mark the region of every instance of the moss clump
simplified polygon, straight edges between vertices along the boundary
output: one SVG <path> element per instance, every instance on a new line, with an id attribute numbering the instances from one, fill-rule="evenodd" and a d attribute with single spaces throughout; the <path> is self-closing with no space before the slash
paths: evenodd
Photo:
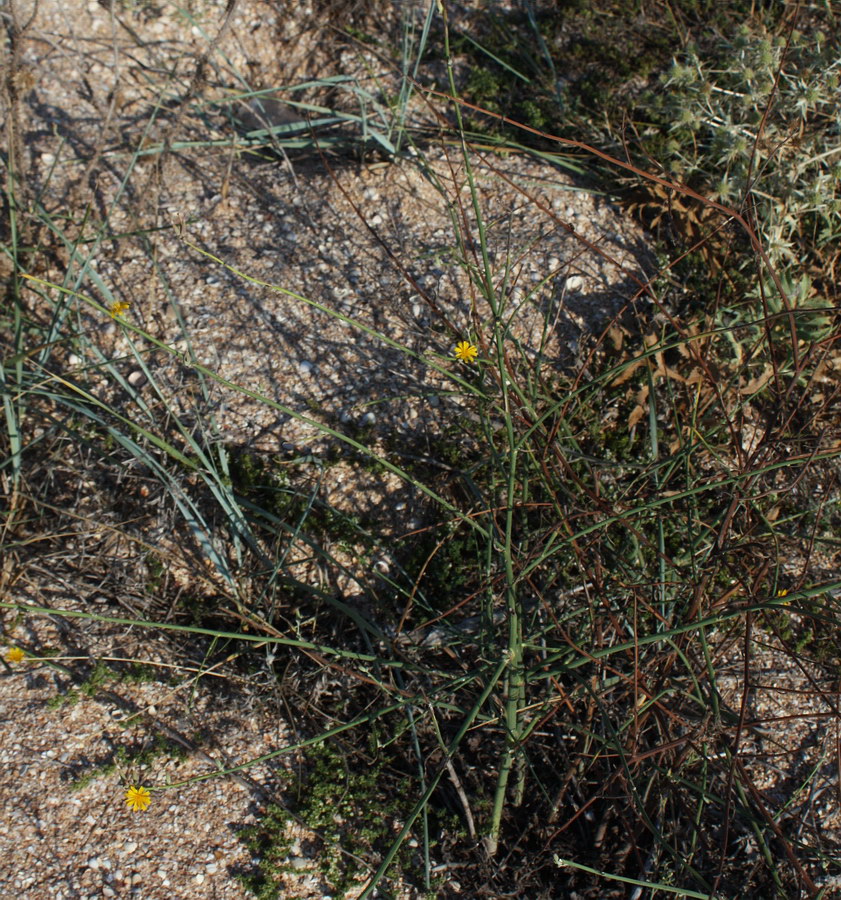
<path id="1" fill-rule="evenodd" d="M 281 875 L 293 871 L 289 858 L 291 849 L 290 826 L 296 821 L 315 832 L 322 843 L 316 858 L 322 878 L 339 897 L 343 897 L 365 871 L 360 860 L 377 860 L 386 852 L 399 832 L 406 809 L 401 809 L 401 800 L 410 795 L 410 780 L 392 772 L 386 758 L 380 755 L 360 766 L 352 764 L 339 749 L 327 743 L 311 746 L 307 751 L 308 773 L 298 786 L 298 804 L 294 814 L 276 805 L 269 806 L 258 824 L 241 829 L 239 835 L 256 861 L 255 869 L 238 877 L 259 900 L 277 900 L 282 894 Z M 404 843 L 395 861 L 392 877 L 406 877 L 412 874 L 412 848 Z M 370 744 L 375 747 L 377 742 L 373 733 Z"/>
<path id="2" fill-rule="evenodd" d="M 80 791 L 99 778 L 106 777 L 117 772 L 150 768 L 160 759 L 181 761 L 185 759 L 187 754 L 182 746 L 162 735 L 155 735 L 150 743 L 137 748 L 119 747 L 111 760 L 89 768 L 71 782 L 69 788 L 73 791 Z"/>

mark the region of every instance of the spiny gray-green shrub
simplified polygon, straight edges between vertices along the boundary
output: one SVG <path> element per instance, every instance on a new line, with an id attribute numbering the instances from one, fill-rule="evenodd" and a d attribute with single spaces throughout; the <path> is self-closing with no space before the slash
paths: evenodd
<path id="1" fill-rule="evenodd" d="M 686 181 L 708 185 L 712 197 L 728 205 L 753 204 L 760 232 L 772 261 L 778 265 L 811 263 L 841 235 L 841 107 L 839 89 L 841 78 L 841 30 L 831 37 L 823 31 L 793 31 L 787 44 L 788 34 L 772 35 L 758 24 L 742 26 L 732 39 L 723 36 L 701 57 L 697 48 L 691 47 L 661 77 L 659 89 L 646 95 L 653 119 L 647 136 L 661 135 L 667 122 L 667 138 L 656 156 L 672 173 Z"/>
<path id="2" fill-rule="evenodd" d="M 691 45 L 660 78 L 658 86 L 642 96 L 637 115 L 644 150 L 663 165 L 670 174 L 728 206 L 748 212 L 797 313 L 798 335 L 807 342 L 826 336 L 832 320 L 826 313 L 832 274 L 841 256 L 838 247 L 841 223 L 841 29 L 825 30 L 801 19 L 802 29 L 772 34 L 758 21 L 742 25 L 732 38 L 720 34 L 702 50 Z M 746 304 L 720 311 L 719 324 L 745 327 L 737 341 L 757 336 L 760 320 L 784 308 L 767 275 L 746 294 Z"/>

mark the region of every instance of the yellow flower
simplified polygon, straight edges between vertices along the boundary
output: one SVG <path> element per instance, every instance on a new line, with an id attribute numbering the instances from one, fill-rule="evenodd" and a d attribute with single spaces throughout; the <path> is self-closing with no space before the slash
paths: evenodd
<path id="1" fill-rule="evenodd" d="M 116 301 L 109 307 L 109 311 L 112 317 L 115 318 L 122 316 L 129 308 L 130 304 L 124 301 Z"/>
<path id="2" fill-rule="evenodd" d="M 781 589 L 777 591 L 776 598 L 785 598 L 789 593 L 788 589 Z M 783 605 L 789 605 L 791 601 L 789 600 L 783 600 Z"/>
<path id="3" fill-rule="evenodd" d="M 151 800 L 150 792 L 143 786 L 136 787 L 130 786 L 126 792 L 125 801 L 128 807 L 133 811 L 144 811 L 149 807 Z"/>
<path id="4" fill-rule="evenodd" d="M 20 647 L 13 646 L 8 649 L 5 658 L 6 662 L 12 664 L 22 662 L 26 656 L 25 652 Z"/>
<path id="5" fill-rule="evenodd" d="M 456 344 L 454 352 L 455 357 L 468 363 L 474 361 L 478 354 L 478 348 L 465 340 Z"/>

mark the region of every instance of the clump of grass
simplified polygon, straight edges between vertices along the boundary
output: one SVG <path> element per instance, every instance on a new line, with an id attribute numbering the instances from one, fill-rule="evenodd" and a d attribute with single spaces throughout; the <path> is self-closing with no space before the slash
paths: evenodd
<path id="1" fill-rule="evenodd" d="M 404 56 L 399 101 L 344 84 L 355 97 L 378 101 L 366 137 L 395 159 L 401 147 L 436 188 L 454 226 L 446 258 L 462 272 L 470 309 L 457 325 L 439 315 L 448 358 L 432 347 L 419 350 L 315 299 L 293 296 L 401 357 L 422 362 L 471 421 L 470 453 L 452 432 L 429 436 L 422 462 L 357 432 L 232 384 L 188 351 L 161 341 L 126 315 L 118 324 L 157 401 L 150 405 L 74 324 L 118 302 L 95 272 L 71 287 L 39 278 L 10 244 L 17 271 L 52 313 L 40 327 L 18 282 L 13 339 L 4 349 L 4 475 L 19 498 L 5 537 L 14 555 L 26 552 L 23 512 L 44 522 L 51 502 L 33 476 L 44 464 L 38 446 L 72 459 L 72 442 L 90 452 L 101 471 L 141 470 L 167 500 L 204 591 L 197 622 L 168 590 L 160 560 L 136 534 L 155 592 L 131 617 L 1 602 L 16 613 L 102 621 L 220 642 L 260 650 L 260 670 L 275 688 L 289 690 L 302 738 L 250 763 L 303 754 L 309 765 L 295 787 L 299 819 L 322 836 L 321 873 L 337 892 L 364 876 L 363 899 L 403 881 L 417 891 L 434 891 L 438 874 L 456 866 L 462 892 L 538 896 L 547 892 L 604 896 L 606 880 L 692 896 L 794 896 L 840 874 L 831 843 L 815 828 L 807 797 L 825 786 L 819 765 L 804 774 L 789 747 L 780 751 L 800 782 L 790 797 L 763 795 L 768 724 L 751 712 L 752 656 L 769 635 L 797 662 L 824 663 L 827 645 L 812 640 L 818 627 L 838 638 L 837 582 L 822 577 L 810 561 L 815 544 L 836 526 L 840 494 L 831 472 L 841 450 L 827 435 L 837 426 L 837 317 L 812 306 L 810 282 L 793 264 L 827 261 L 820 216 L 799 180 L 792 199 L 802 216 L 793 225 L 773 202 L 745 211 L 763 178 L 825 177 L 824 143 L 808 144 L 804 159 L 762 143 L 770 135 L 785 141 L 792 121 L 825 123 L 826 78 L 800 111 L 774 119 L 774 98 L 800 96 L 803 71 L 789 74 L 774 42 L 748 30 L 729 45 L 728 80 L 691 52 L 666 78 L 674 93 L 656 113 L 676 123 L 668 146 L 650 145 L 656 174 L 576 140 L 577 151 L 710 214 L 673 216 L 672 258 L 653 276 L 633 273 L 637 293 L 602 333 L 583 338 L 575 366 L 550 366 L 548 325 L 535 350 L 519 337 L 509 258 L 492 257 L 476 158 L 494 169 L 487 147 L 470 147 L 452 68 L 445 97 L 427 92 L 452 180 L 439 178 L 408 122 L 409 94 L 419 88 L 420 58 L 440 8 L 441 56 L 451 62 L 446 5 L 431 5 L 418 42 Z M 334 508 L 292 466 L 232 452 L 200 403 L 187 415 L 147 361 L 151 350 L 190 369 L 205 392 L 216 384 L 308 426 L 422 497 L 426 519 L 406 536 L 382 533 Z M 681 259 L 704 244 L 723 218 L 736 225 L 723 253 L 693 257 L 709 284 L 727 280 L 743 304 L 674 310 L 660 291 Z M 244 836 L 262 861 L 247 883 L 262 898 L 274 896 L 289 853 L 287 813 L 276 806 Z M 65 339 L 81 345 L 91 363 L 75 382 L 49 376 L 50 346 Z M 261 283 L 193 244 L 189 251 L 249 283 L 291 295 L 291 288 Z M 522 195 L 549 229 L 562 223 L 523 189 Z M 123 389 L 122 400 L 100 398 L 93 377 Z M 394 569 L 369 566 L 374 552 L 390 547 Z M 700 191 L 724 178 L 737 187 L 710 198 Z M 282 680 L 273 667 L 281 649 L 290 658 Z M 738 136 L 755 125 L 753 146 L 739 149 Z M 737 690 L 727 687 L 735 665 L 746 680 Z M 570 140 L 541 133 L 541 141 L 563 149 Z M 809 49 L 792 34 L 789 49 Z M 581 253 L 599 251 L 580 237 Z"/>

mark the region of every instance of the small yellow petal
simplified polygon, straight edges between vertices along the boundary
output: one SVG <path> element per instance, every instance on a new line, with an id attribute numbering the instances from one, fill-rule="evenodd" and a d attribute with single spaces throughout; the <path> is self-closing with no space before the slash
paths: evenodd
<path id="1" fill-rule="evenodd" d="M 145 811 L 149 806 L 151 802 L 151 798 L 150 793 L 147 788 L 140 786 L 136 787 L 130 786 L 126 792 L 125 801 L 128 807 L 133 811 Z"/>
<path id="2" fill-rule="evenodd" d="M 5 659 L 7 663 L 18 663 L 23 661 L 26 656 L 25 652 L 19 647 L 14 646 L 9 648 L 6 654 Z"/>
<path id="3" fill-rule="evenodd" d="M 461 341 L 455 345 L 454 355 L 458 359 L 467 362 L 473 361 L 478 356 L 478 348 L 467 341 Z"/>

